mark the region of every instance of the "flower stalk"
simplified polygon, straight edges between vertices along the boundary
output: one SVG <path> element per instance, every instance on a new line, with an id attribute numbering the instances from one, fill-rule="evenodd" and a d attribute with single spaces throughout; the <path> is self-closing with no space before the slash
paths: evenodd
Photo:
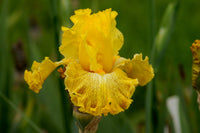
<path id="1" fill-rule="evenodd" d="M 76 123 L 79 129 L 79 133 L 96 133 L 96 132 L 98 128 L 99 123 L 102 117 L 100 116 L 95 116 L 85 113 L 80 112 L 78 109 L 78 107 L 74 107 L 73 110 L 73 114 L 76 119 L 77 122 Z"/>

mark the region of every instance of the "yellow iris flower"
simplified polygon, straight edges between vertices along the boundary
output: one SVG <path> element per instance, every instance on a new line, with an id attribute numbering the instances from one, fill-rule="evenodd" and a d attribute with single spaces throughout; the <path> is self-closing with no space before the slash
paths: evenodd
<path id="1" fill-rule="evenodd" d="M 70 19 L 74 24 L 72 28 L 62 27 L 63 34 L 62 39 L 62 44 L 59 48 L 60 53 L 66 58 L 59 62 L 52 62 L 47 57 L 41 62 L 43 63 L 34 62 L 32 66 L 32 72 L 26 70 L 24 76 L 25 80 L 29 85 L 30 89 L 38 93 L 41 88 L 44 81 L 53 70 L 60 65 L 64 65 L 66 67 L 65 74 L 65 78 L 64 82 L 71 98 L 72 103 L 79 108 L 79 111 L 96 116 L 106 115 L 109 113 L 116 114 L 129 108 L 132 101 L 131 98 L 135 90 L 135 88 L 138 84 L 142 86 L 148 84 L 154 76 L 154 72 L 152 67 L 149 63 L 148 58 L 142 59 L 142 54 L 135 54 L 132 60 L 118 56 L 118 52 L 122 47 L 124 40 L 123 34 L 116 28 L 116 23 L 115 19 L 118 13 L 109 9 L 92 14 L 90 9 L 81 9 L 75 11 L 75 15 L 71 16 Z"/>

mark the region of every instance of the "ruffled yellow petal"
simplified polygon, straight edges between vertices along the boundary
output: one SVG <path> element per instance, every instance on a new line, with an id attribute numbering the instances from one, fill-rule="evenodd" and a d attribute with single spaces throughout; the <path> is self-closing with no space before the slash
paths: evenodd
<path id="1" fill-rule="evenodd" d="M 131 99 L 130 99 L 133 94 L 138 83 L 138 79 L 132 79 L 128 78 L 126 73 L 121 70 L 122 69 L 116 68 L 113 72 L 106 74 L 102 75 L 95 73 L 89 72 L 82 69 L 81 65 L 76 62 L 72 62 L 66 67 L 65 76 L 66 74 L 65 83 L 66 89 L 68 90 L 71 98 L 72 103 L 76 106 L 80 107 L 79 111 L 91 114 L 95 116 L 99 116 L 103 114 L 106 115 L 109 113 L 113 114 L 117 114 L 122 111 L 123 111 L 129 107 L 132 101 Z"/>
<path id="2" fill-rule="evenodd" d="M 71 19 L 74 24 L 74 25 L 71 29 L 63 28 L 64 33 L 63 34 L 62 44 L 60 47 L 60 52 L 66 57 L 72 56 L 71 57 L 79 59 L 79 61 L 82 67 L 86 70 L 93 71 L 93 72 L 98 71 L 102 69 L 106 72 L 110 72 L 112 68 L 112 61 L 114 56 L 118 54 L 118 50 L 122 47 L 124 40 L 122 33 L 116 28 L 116 23 L 115 19 L 117 15 L 117 12 L 113 11 L 110 9 L 105 10 L 101 12 L 99 12 L 95 14 L 91 14 L 91 10 L 90 9 L 86 9 L 82 10 L 83 9 L 75 11 L 75 15 L 72 16 Z"/>
<path id="3" fill-rule="evenodd" d="M 142 54 L 135 54 L 132 60 L 125 60 L 124 58 L 120 58 L 121 62 L 117 62 L 119 63 L 115 66 L 118 67 L 119 67 L 124 70 L 127 74 L 129 78 L 138 79 L 139 83 L 139 85 L 143 86 L 147 84 L 147 83 L 151 81 L 154 76 L 154 71 L 152 67 L 153 66 L 149 64 L 149 60 L 148 57 L 145 57 L 144 61 L 142 58 Z"/>
<path id="4" fill-rule="evenodd" d="M 90 16 L 91 12 L 91 9 L 80 9 L 75 11 L 75 15 L 74 15 L 70 17 L 71 21 L 75 24 L 80 21 L 81 21 Z"/>
<path id="5" fill-rule="evenodd" d="M 33 62 L 31 70 L 33 71 L 31 71 L 25 70 L 24 77 L 25 80 L 29 86 L 30 89 L 37 93 L 39 93 L 39 92 L 42 87 L 42 85 L 44 81 L 56 67 L 62 64 L 67 64 L 68 60 L 66 59 L 63 60 L 59 62 L 52 62 L 48 57 L 44 57 L 46 58 L 40 63 L 39 63 L 35 61 Z"/>
<path id="6" fill-rule="evenodd" d="M 200 81 L 199 83 L 200 79 L 200 40 L 197 40 L 192 44 L 191 49 L 193 55 L 193 59 L 192 72 L 192 84 L 193 88 L 200 92 L 200 83 L 199 85 Z"/>

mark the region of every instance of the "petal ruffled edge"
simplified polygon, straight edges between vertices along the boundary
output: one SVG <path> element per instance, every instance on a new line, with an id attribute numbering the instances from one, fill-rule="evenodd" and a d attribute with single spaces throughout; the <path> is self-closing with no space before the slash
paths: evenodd
<path id="1" fill-rule="evenodd" d="M 79 111 L 91 114 L 95 116 L 101 116 L 102 114 L 106 115 L 109 113 L 114 114 L 112 115 L 117 114 L 122 111 L 129 108 L 129 107 L 132 102 L 131 98 L 135 90 L 135 88 L 138 84 L 138 80 L 134 79 L 128 78 L 126 73 L 121 70 L 122 69 L 116 68 L 113 72 L 106 74 L 102 75 L 95 73 L 89 72 L 82 69 L 81 65 L 76 62 L 71 63 L 66 67 L 65 76 L 66 74 L 65 83 L 66 89 L 68 90 L 71 98 L 72 103 L 76 106 L 79 107 Z"/>
<path id="2" fill-rule="evenodd" d="M 31 68 L 32 71 L 25 70 L 24 74 L 24 78 L 27 83 L 28 84 L 30 89 L 37 93 L 39 93 L 39 92 L 41 89 L 45 79 L 49 76 L 54 69 L 60 65 L 66 64 L 70 61 L 68 59 L 64 59 L 59 62 L 53 62 L 48 58 L 50 57 L 45 57 L 45 58 L 41 63 L 34 61 Z"/>
<path id="3" fill-rule="evenodd" d="M 82 9 L 76 10 L 74 15 L 70 17 L 71 20 L 74 24 L 77 23 L 77 22 L 85 17 L 91 16 L 90 15 L 92 11 L 90 10 L 92 9 L 86 8 L 88 9 Z"/>
<path id="4" fill-rule="evenodd" d="M 146 56 L 144 60 L 142 58 L 142 54 L 135 54 L 132 60 L 128 59 L 122 58 L 117 59 L 116 64 L 115 62 L 115 67 L 119 67 L 120 68 L 126 72 L 129 78 L 138 79 L 139 83 L 139 85 L 143 86 L 145 85 L 153 79 L 154 75 L 154 71 L 152 65 L 149 64 L 149 58 Z"/>

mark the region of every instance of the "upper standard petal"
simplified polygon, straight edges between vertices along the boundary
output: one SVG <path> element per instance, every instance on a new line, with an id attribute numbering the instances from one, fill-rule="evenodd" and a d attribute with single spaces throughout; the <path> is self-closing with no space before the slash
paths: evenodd
<path id="1" fill-rule="evenodd" d="M 119 50 L 122 46 L 124 41 L 123 34 L 116 28 L 116 24 L 115 17 L 117 16 L 117 12 L 113 11 L 109 9 L 92 14 L 90 9 L 83 9 L 75 11 L 75 15 L 72 16 L 71 19 L 74 24 L 72 28 L 68 29 L 63 27 L 64 31 L 62 40 L 62 44 L 60 47 L 60 51 L 65 57 L 69 57 L 70 56 L 73 58 L 79 59 L 79 61 L 81 65 L 85 70 L 89 71 L 93 71 L 93 72 L 101 70 L 101 69 L 106 72 L 111 72 L 113 63 L 112 62 L 115 55 L 117 55 Z"/>

